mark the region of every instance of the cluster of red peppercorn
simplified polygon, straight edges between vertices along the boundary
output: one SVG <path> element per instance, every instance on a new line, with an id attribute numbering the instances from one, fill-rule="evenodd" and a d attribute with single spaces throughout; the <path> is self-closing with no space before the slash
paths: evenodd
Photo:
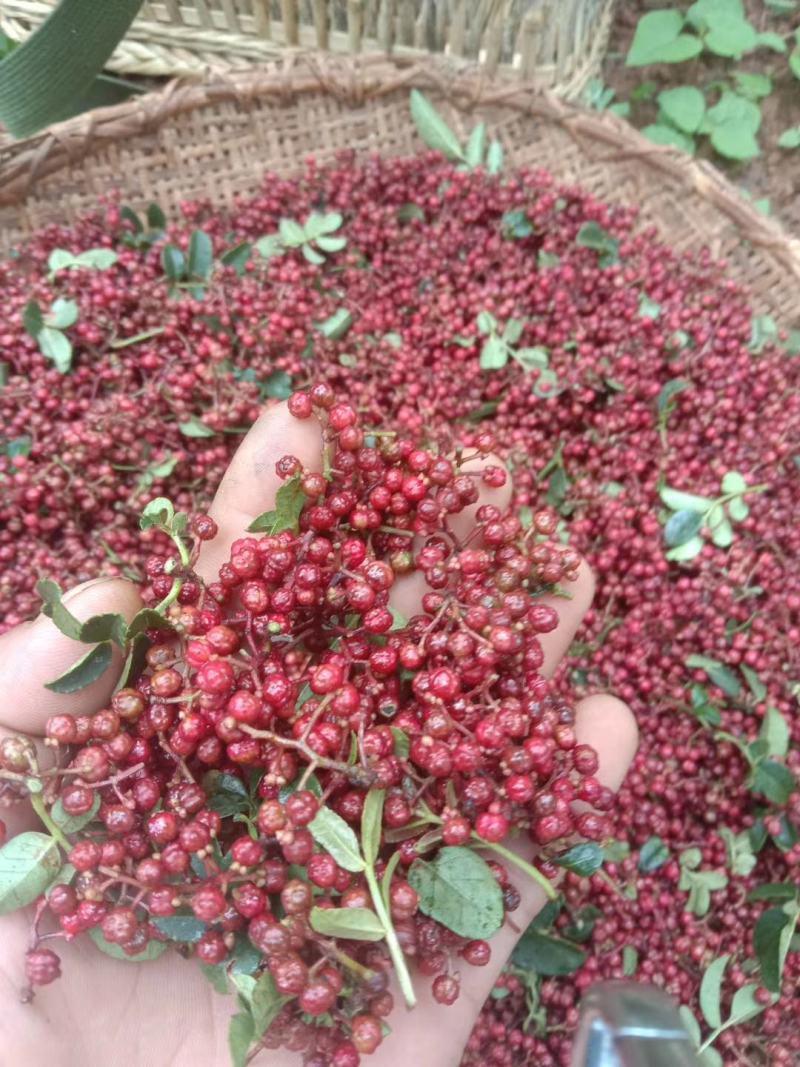
<path id="1" fill-rule="evenodd" d="M 205 587 L 189 563 L 154 555 L 144 565 L 172 635 L 151 628 L 144 672 L 93 716 L 56 715 L 47 722 L 46 739 L 66 755 L 64 775 L 49 775 L 48 793 L 68 817 L 88 820 L 72 834 L 67 859 L 77 873 L 73 883 L 53 886 L 45 901 L 67 939 L 93 929 L 133 958 L 170 935 L 169 918 L 187 914 L 200 922 L 194 952 L 205 965 L 233 964 L 239 931 L 257 951 L 280 997 L 289 999 L 267 1040 L 305 1051 L 308 1063 L 350 1067 L 376 1048 L 394 999 L 387 990 L 391 960 L 385 946 L 339 935 L 318 915 L 378 907 L 367 877 L 356 878 L 317 819 L 361 828 L 364 856 L 368 797 L 380 797 L 374 866 L 385 887 L 393 935 L 401 953 L 416 957 L 419 973 L 433 978 L 434 999 L 451 1005 L 460 992 L 455 957 L 480 966 L 490 959 L 488 942 L 451 930 L 413 885 L 414 861 L 444 848 L 497 844 L 520 830 L 551 851 L 576 835 L 600 841 L 608 835 L 613 794 L 594 777 L 599 762 L 592 747 L 577 742 L 572 709 L 548 693 L 540 636 L 555 629 L 559 617 L 540 593 L 575 578 L 580 557 L 551 538 L 557 522 L 549 511 L 536 512 L 530 525 L 479 500 L 479 486 L 501 487 L 507 473 L 487 460 L 496 442 L 488 432 L 450 457 L 389 433 L 373 437 L 360 426 L 356 410 L 322 383 L 289 398 L 290 413 L 320 421 L 326 474 L 303 469 L 297 459 L 285 455 L 275 466 L 284 483 L 268 520 L 271 534 L 237 539 L 216 581 Z M 426 578 L 419 613 L 405 621 L 389 603 L 394 584 L 415 572 Z M 29 982 L 44 985 L 59 973 L 53 949 L 34 946 L 27 956 Z M 0 744 L 0 763 L 11 773 L 29 773 L 29 748 L 18 738 Z M 514 910 L 520 898 L 502 866 L 487 875 L 505 910 Z M 197 546 L 217 535 L 215 521 L 202 514 L 191 523 Z M 474 527 L 461 539 L 451 520 L 475 504 Z M 248 833 L 226 808 L 231 792 L 243 797 Z M 151 507 L 168 533 L 172 520 L 158 499 Z M 303 1022 L 329 1016 L 325 1029 Z"/>
<path id="2" fill-rule="evenodd" d="M 536 1061 L 566 1063 L 580 989 L 594 976 L 621 976 L 623 946 L 638 943 L 642 973 L 694 1006 L 704 966 L 723 951 L 751 968 L 754 905 L 740 903 L 750 886 L 798 878 L 798 795 L 779 810 L 752 796 L 746 762 L 733 744 L 700 727 L 689 709 L 691 683 L 703 684 L 730 735 L 754 739 L 769 703 L 780 711 L 797 739 L 797 710 L 790 685 L 800 676 L 800 600 L 797 445 L 800 422 L 800 362 L 770 343 L 752 352 L 753 315 L 746 298 L 708 253 L 678 257 L 649 231 L 633 230 L 634 211 L 607 207 L 576 187 L 559 187 L 542 171 L 488 179 L 430 158 L 355 161 L 349 156 L 338 165 L 288 181 L 271 176 L 262 191 L 227 212 L 189 203 L 168 237 L 185 248 L 191 228 L 202 227 L 220 248 L 274 231 L 281 217 L 303 218 L 322 204 L 343 214 L 347 248 L 319 268 L 294 253 L 216 274 L 203 302 L 166 300 L 158 243 L 148 253 L 119 244 L 127 226 L 115 207 L 74 227 L 50 227 L 0 268 L 7 313 L 0 344 L 11 377 L 0 393 L 0 416 L 7 440 L 30 438 L 30 454 L 0 459 L 7 480 L 0 508 L 0 612 L 7 627 L 37 611 L 36 576 L 54 573 L 65 585 L 132 562 L 140 574 L 159 533 L 138 533 L 138 515 L 145 498 L 163 490 L 186 512 L 205 507 L 244 428 L 283 380 L 325 379 L 357 406 L 368 424 L 435 432 L 458 424 L 460 440 L 471 447 L 489 418 L 499 454 L 513 467 L 515 509 L 538 508 L 545 492 L 569 523 L 570 544 L 588 558 L 598 577 L 597 600 L 561 681 L 574 690 L 607 688 L 630 702 L 641 725 L 641 746 L 615 816 L 616 836 L 630 843 L 629 897 L 613 893 L 599 876 L 580 882 L 580 894 L 607 914 L 583 945 L 589 957 L 575 976 L 543 982 L 542 1002 L 553 1030 L 537 1038 Z M 690 565 L 666 562 L 659 515 L 658 484 L 714 495 L 729 468 L 769 483 L 728 550 L 708 545 Z M 772 837 L 758 855 L 758 867 L 713 894 L 713 913 L 702 921 L 687 911 L 676 859 L 688 843 L 702 848 L 705 867 L 727 862 L 721 827 L 739 834 L 762 818 Z M 790 952 L 781 1002 L 754 1022 L 724 1033 L 717 1044 L 727 1062 L 789 1062 L 796 1053 L 786 1024 L 798 1010 Z M 490 372 L 480 369 L 477 316 L 486 309 L 499 321 L 526 320 L 520 344 L 545 347 L 559 384 L 546 396 L 515 361 Z M 22 328 L 22 308 L 31 297 L 47 307 L 56 294 L 77 299 L 82 315 L 70 333 L 77 353 L 71 374 L 59 375 Z M 756 672 L 768 694 L 736 702 L 685 661 L 693 653 Z M 46 257 L 55 246 L 77 250 L 114 246 L 120 260 L 110 271 L 60 273 L 55 285 L 47 279 Z M 619 263 L 605 265 L 575 238 L 586 221 L 596 222 L 619 241 Z M 653 873 L 636 870 L 637 850 L 657 834 L 673 858 Z M 341 306 L 353 314 L 349 333 L 333 339 L 315 329 Z M 213 436 L 187 437 L 179 426 L 199 418 Z M 665 413 L 658 404 L 663 387 L 683 381 Z M 521 211 L 528 224 L 516 235 L 503 218 Z M 117 350 L 111 344 L 150 331 L 159 335 Z M 508 1044 L 496 1031 L 490 1046 L 500 1058 Z M 791 750 L 786 765 L 800 771 Z"/>

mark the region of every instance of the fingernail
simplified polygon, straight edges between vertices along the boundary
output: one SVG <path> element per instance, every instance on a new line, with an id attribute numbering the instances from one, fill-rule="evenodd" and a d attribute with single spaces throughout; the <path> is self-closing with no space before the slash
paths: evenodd
<path id="1" fill-rule="evenodd" d="M 105 576 L 89 580 L 79 585 L 72 588 L 63 594 L 62 602 L 69 603 L 76 597 L 82 594 L 88 590 L 100 586 L 106 585 L 120 581 L 119 577 Z"/>

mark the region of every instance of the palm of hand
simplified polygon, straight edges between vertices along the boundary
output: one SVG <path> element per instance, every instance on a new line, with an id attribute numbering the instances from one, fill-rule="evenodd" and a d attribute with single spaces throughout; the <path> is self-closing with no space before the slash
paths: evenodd
<path id="1" fill-rule="evenodd" d="M 22 962 L 28 944 L 30 915 L 15 913 L 0 920 L 0 1067 L 26 1062 L 31 1067 L 106 1067 L 123 1057 L 133 1067 L 190 1067 L 227 1064 L 227 1026 L 234 1004 L 215 993 L 195 965 L 170 952 L 144 965 L 117 961 L 102 955 L 88 939 L 53 943 L 62 959 L 62 979 L 40 991 L 32 1004 L 21 1004 Z M 455 1006 L 444 1009 L 433 1002 L 429 980 L 416 979 L 419 1004 L 412 1013 L 403 1008 L 399 994 L 390 1021 L 392 1036 L 369 1060 L 371 1067 L 391 1067 L 400 1053 L 421 1067 L 455 1067 L 480 1009 L 517 938 L 545 902 L 541 890 L 517 880 L 523 903 L 492 942 L 492 961 L 484 968 L 461 968 L 461 994 Z M 214 575 L 231 545 L 255 515 L 271 507 L 279 482 L 274 472 L 276 459 L 290 452 L 311 469 L 320 467 L 320 441 L 314 426 L 292 420 L 283 404 L 265 413 L 244 441 L 222 483 L 211 511 L 220 526 L 219 537 L 205 548 L 197 569 L 206 576 Z M 41 618 L 4 636 L 0 642 L 0 677 L 5 692 L 15 693 L 15 704 L 0 715 L 4 727 L 39 735 L 49 714 L 105 707 L 113 684 L 104 677 L 76 695 L 62 697 L 42 689 L 43 682 L 60 674 L 76 657 L 76 645 L 57 631 L 49 619 Z M 597 696 L 584 701 L 578 708 L 579 738 L 595 747 L 600 758 L 600 778 L 613 789 L 619 785 L 635 749 L 636 731 L 628 709 L 610 696 Z M 569 602 L 559 602 L 560 626 L 545 638 L 545 671 L 552 674 L 590 605 L 593 587 L 591 572 L 583 566 Z M 140 606 L 135 588 L 118 578 L 88 584 L 71 594 L 70 609 L 81 619 L 103 611 L 118 611 L 130 618 Z M 395 607 L 412 615 L 424 590 L 416 576 L 397 583 Z M 274 1067 L 297 1067 L 301 1059 L 297 1053 L 262 1051 L 253 1062 Z M 480 500 L 507 506 L 511 489 L 487 490 Z M 11 832 L 36 826 L 34 815 L 18 811 Z"/>

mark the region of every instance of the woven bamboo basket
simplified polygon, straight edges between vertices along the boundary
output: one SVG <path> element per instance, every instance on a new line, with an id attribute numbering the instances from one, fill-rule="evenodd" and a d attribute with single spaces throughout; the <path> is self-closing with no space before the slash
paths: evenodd
<path id="1" fill-rule="evenodd" d="M 156 76 L 189 76 L 244 67 L 273 58 L 287 47 L 309 47 L 342 53 L 380 51 L 411 55 L 438 52 L 479 62 L 490 75 L 501 69 L 575 99 L 598 71 L 605 52 L 616 0 L 154 0 L 146 2 L 107 66 L 120 73 Z M 0 27 L 15 40 L 22 40 L 51 12 L 57 0 L 4 0 L 0 5 Z"/>
<path id="2" fill-rule="evenodd" d="M 800 241 L 763 216 L 710 164 L 693 160 L 675 149 L 654 145 L 615 115 L 585 111 L 523 83 L 488 80 L 479 72 L 452 69 L 446 61 L 288 53 L 279 61 L 245 72 L 214 75 L 199 83 L 175 81 L 162 91 L 73 118 L 27 140 L 0 144 L 0 241 L 7 251 L 37 226 L 70 220 L 96 206 L 98 197 L 116 188 L 135 207 L 155 201 L 168 211 L 184 198 L 207 198 L 223 204 L 256 190 L 266 169 L 285 175 L 297 171 L 308 154 L 326 162 L 343 147 L 405 155 L 421 148 L 409 111 L 409 90 L 415 86 L 427 93 L 461 137 L 482 117 L 504 146 L 507 164 L 549 168 L 560 181 L 583 186 L 607 201 L 639 205 L 642 225 L 655 225 L 672 249 L 691 252 L 706 247 L 729 263 L 729 274 L 749 291 L 755 310 L 792 326 L 800 316 Z"/>

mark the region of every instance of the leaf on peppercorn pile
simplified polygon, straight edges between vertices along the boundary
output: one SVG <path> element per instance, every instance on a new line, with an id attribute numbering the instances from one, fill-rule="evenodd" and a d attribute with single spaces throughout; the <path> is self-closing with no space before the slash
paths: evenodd
<path id="1" fill-rule="evenodd" d="M 410 740 L 407 734 L 402 730 L 396 727 L 391 727 L 392 734 L 394 739 L 394 754 L 398 759 L 403 760 L 407 759 L 410 751 Z"/>
<path id="2" fill-rule="evenodd" d="M 733 875 L 745 877 L 751 873 L 757 862 L 757 857 L 753 851 L 748 832 L 735 833 L 727 827 L 721 827 L 719 833 L 725 843 L 726 848 L 727 866 Z"/>
<path id="3" fill-rule="evenodd" d="M 699 654 L 692 654 L 687 657 L 686 662 L 687 667 L 703 670 L 707 675 L 713 684 L 734 699 L 739 697 L 741 693 L 741 684 L 738 678 L 731 669 L 715 659 Z"/>
<path id="4" fill-rule="evenodd" d="M 413 121 L 422 140 L 428 147 L 443 154 L 448 159 L 458 162 L 466 162 L 459 140 L 427 98 L 418 89 L 412 89 L 410 96 L 410 108 Z"/>
<path id="5" fill-rule="evenodd" d="M 150 629 L 169 630 L 174 630 L 172 623 L 159 612 L 152 608 L 142 608 L 135 616 L 127 628 L 127 639 L 130 640 Z"/>
<path id="6" fill-rule="evenodd" d="M 317 329 L 327 338 L 331 340 L 337 340 L 345 336 L 353 322 L 353 317 L 350 311 L 345 308 L 339 308 L 330 316 L 325 320 L 317 325 Z"/>
<path id="7" fill-rule="evenodd" d="M 664 527 L 664 539 L 669 546 L 675 547 L 685 544 L 694 538 L 703 525 L 703 515 L 699 512 L 687 510 L 683 510 L 672 513 Z"/>
<path id="8" fill-rule="evenodd" d="M 292 393 L 293 389 L 291 379 L 287 372 L 280 370 L 276 370 L 269 375 L 263 382 L 261 387 L 263 395 L 270 398 L 283 399 L 287 399 Z"/>
<path id="9" fill-rule="evenodd" d="M 783 907 L 770 908 L 759 917 L 754 930 L 753 941 L 760 968 L 763 985 L 771 992 L 776 993 L 780 992 L 784 967 L 790 944 L 796 928 L 800 909 L 796 901 L 786 902 Z"/>
<path id="10" fill-rule="evenodd" d="M 248 813 L 251 806 L 248 796 L 243 797 L 223 789 L 217 789 L 209 799 L 208 804 L 209 808 L 218 813 L 221 817 L 226 818 L 239 814 Z"/>
<path id="11" fill-rule="evenodd" d="M 187 272 L 190 277 L 206 280 L 209 276 L 213 265 L 213 243 L 211 237 L 202 230 L 194 230 L 189 238 Z"/>
<path id="12" fill-rule="evenodd" d="M 243 241 L 238 244 L 223 252 L 220 258 L 220 264 L 233 268 L 238 276 L 241 277 L 246 273 L 246 267 L 252 251 L 252 244 L 247 241 Z"/>
<path id="13" fill-rule="evenodd" d="M 590 221 L 581 225 L 576 238 L 576 242 L 579 246 L 589 248 L 599 253 L 598 263 L 603 268 L 620 262 L 619 252 L 620 241 L 605 230 L 596 222 Z"/>
<path id="14" fill-rule="evenodd" d="M 141 963 L 156 960 L 168 949 L 168 943 L 151 939 L 141 952 L 135 955 L 128 955 L 121 946 L 106 940 L 100 927 L 95 927 L 89 930 L 89 936 L 95 944 L 97 948 L 105 954 L 117 960 L 133 963 Z"/>
<path id="15" fill-rule="evenodd" d="M 379 941 L 385 937 L 385 928 L 375 912 L 367 908 L 325 908 L 313 907 L 310 914 L 311 928 L 324 936 L 363 941 Z"/>
<path id="16" fill-rule="evenodd" d="M 653 835 L 642 846 L 639 856 L 638 865 L 638 870 L 648 873 L 658 869 L 669 860 L 669 849 L 659 836 Z"/>
<path id="17" fill-rule="evenodd" d="M 361 846 L 366 863 L 372 867 L 375 863 L 380 849 L 382 820 L 385 797 L 385 790 L 372 788 L 368 792 L 363 806 L 361 825 Z"/>
<path id="18" fill-rule="evenodd" d="M 730 959 L 730 954 L 726 954 L 715 959 L 708 965 L 703 975 L 699 992 L 699 1003 L 706 1022 L 713 1030 L 721 1027 L 721 991 L 724 974 Z"/>
<path id="19" fill-rule="evenodd" d="M 248 1053 L 255 1036 L 255 1026 L 253 1018 L 249 1011 L 242 1011 L 232 1017 L 229 1024 L 228 1041 L 232 1067 L 246 1067 L 248 1060 Z"/>
<path id="20" fill-rule="evenodd" d="M 61 330 L 44 325 L 39 333 L 37 338 L 41 354 L 53 362 L 59 372 L 66 373 L 71 369 L 73 352 L 71 342 Z"/>
<path id="21" fill-rule="evenodd" d="M 158 497 L 150 501 L 144 508 L 139 520 L 140 530 L 146 530 L 155 526 L 168 532 L 175 515 L 175 510 L 171 501 L 165 497 Z"/>
<path id="22" fill-rule="evenodd" d="M 207 924 L 191 915 L 174 915 L 163 917 L 156 917 L 151 920 L 153 925 L 172 940 L 177 942 L 192 943 L 198 942 L 208 928 Z"/>
<path id="23" fill-rule="evenodd" d="M 131 685 L 138 679 L 144 667 L 146 660 L 146 654 L 151 644 L 146 634 L 142 633 L 137 633 L 130 642 L 127 655 L 124 662 L 121 674 L 115 687 L 114 692 Z"/>
<path id="24" fill-rule="evenodd" d="M 194 438 L 206 438 L 214 436 L 215 432 L 196 416 L 191 416 L 188 420 L 179 424 L 179 430 L 184 436 Z"/>
<path id="25" fill-rule="evenodd" d="M 0 848 L 0 915 L 9 913 L 31 904 L 53 883 L 61 868 L 61 860 L 58 846 L 53 838 L 47 834 L 31 831 L 14 836 Z"/>
<path id="26" fill-rule="evenodd" d="M 31 300 L 26 304 L 22 314 L 22 318 L 23 324 L 27 332 L 35 339 L 37 338 L 44 325 L 44 320 L 41 308 L 37 301 Z"/>
<path id="27" fill-rule="evenodd" d="M 757 1000 L 755 995 L 759 986 L 753 982 L 737 990 L 733 997 L 729 1016 L 725 1024 L 726 1028 L 747 1021 L 764 1011 L 767 1005 L 762 1004 Z"/>
<path id="28" fill-rule="evenodd" d="M 170 244 L 166 244 L 162 250 L 161 257 L 162 267 L 166 276 L 171 283 L 178 283 L 185 277 L 186 269 L 186 260 L 182 251 L 177 246 Z"/>
<path id="29" fill-rule="evenodd" d="M 601 868 L 604 858 L 603 848 L 594 842 L 584 842 L 574 846 L 561 855 L 553 858 L 554 862 L 572 872 L 584 877 L 590 876 Z"/>
<path id="30" fill-rule="evenodd" d="M 756 887 L 749 891 L 746 898 L 748 902 L 767 901 L 779 901 L 783 902 L 797 899 L 800 888 L 796 884 L 789 882 L 781 883 L 767 883 Z"/>
<path id="31" fill-rule="evenodd" d="M 543 932 L 535 927 L 529 926 L 512 953 L 512 962 L 519 967 L 536 971 L 539 975 L 552 976 L 561 976 L 572 974 L 582 966 L 587 957 L 587 953 L 573 942 Z"/>
<path id="32" fill-rule="evenodd" d="M 473 939 L 484 939 L 492 937 L 502 925 L 504 916 L 502 892 L 490 868 L 478 854 L 467 848 L 447 846 L 441 849 L 432 861 L 416 859 L 409 869 L 408 880 L 419 896 L 419 907 L 422 912 L 461 936 Z"/>
<path id="33" fill-rule="evenodd" d="M 254 1023 L 256 1037 L 260 1038 L 267 1030 L 284 1006 L 291 998 L 280 994 L 269 971 L 264 971 L 258 978 L 252 993 L 250 1008 Z"/>
<path id="34" fill-rule="evenodd" d="M 697 511 L 703 514 L 713 506 L 714 499 L 673 489 L 667 486 L 662 486 L 659 490 L 659 496 L 665 505 L 674 511 L 688 510 Z"/>
<path id="35" fill-rule="evenodd" d="M 59 271 L 67 269 L 84 269 L 107 270 L 117 262 L 117 254 L 110 249 L 104 248 L 93 248 L 77 254 L 72 253 L 64 249 L 54 249 L 48 259 L 48 266 L 51 280 Z"/>
<path id="36" fill-rule="evenodd" d="M 465 163 L 471 168 L 477 168 L 482 164 L 485 150 L 486 132 L 486 124 L 483 121 L 473 128 L 468 139 L 464 152 Z"/>
<path id="37" fill-rule="evenodd" d="M 688 849 L 680 856 L 681 870 L 679 885 L 680 889 L 688 892 L 688 898 L 685 909 L 701 918 L 708 913 L 711 902 L 711 892 L 723 889 L 728 883 L 727 875 L 723 872 L 718 870 L 701 871 L 696 869 L 702 857 L 699 849 Z"/>
<path id="38" fill-rule="evenodd" d="M 760 703 L 765 700 L 767 693 L 767 688 L 761 680 L 756 672 L 745 664 L 741 664 L 740 669 L 756 701 Z"/>
<path id="39" fill-rule="evenodd" d="M 481 350 L 480 361 L 480 368 L 483 370 L 495 370 L 503 368 L 507 364 L 509 355 L 508 348 L 502 339 L 494 335 L 490 335 L 485 342 Z"/>
<path id="40" fill-rule="evenodd" d="M 530 221 L 526 212 L 524 209 L 517 209 L 507 212 L 502 216 L 501 223 L 504 237 L 520 240 L 529 237 L 535 232 L 533 225 Z"/>
<path id="41" fill-rule="evenodd" d="M 70 815 L 65 812 L 60 797 L 56 801 L 50 811 L 50 816 L 56 826 L 66 834 L 76 833 L 93 821 L 100 807 L 100 794 L 95 791 L 92 805 L 88 812 L 82 815 Z"/>
<path id="42" fill-rule="evenodd" d="M 771 803 L 782 806 L 789 802 L 789 798 L 796 787 L 796 781 L 794 775 L 786 766 L 772 759 L 764 759 L 756 764 L 751 787 L 752 791 L 766 797 Z"/>
<path id="43" fill-rule="evenodd" d="M 365 864 L 361 854 L 357 837 L 353 830 L 343 818 L 327 806 L 322 806 L 308 827 L 314 838 L 336 861 L 344 869 L 353 872 L 365 870 Z"/>
<path id="44" fill-rule="evenodd" d="M 36 591 L 43 601 L 42 608 L 42 613 L 51 618 L 60 631 L 73 640 L 80 641 L 83 625 L 66 607 L 62 600 L 63 594 L 59 584 L 49 579 L 41 579 L 36 586 Z"/>
<path id="45" fill-rule="evenodd" d="M 398 610 L 389 604 L 389 610 L 392 616 L 392 624 L 390 628 L 390 632 L 396 632 L 405 629 L 408 625 L 408 619 Z"/>
<path id="46" fill-rule="evenodd" d="M 635 947 L 631 945 L 624 945 L 622 952 L 622 958 L 623 968 L 622 972 L 624 977 L 632 977 L 636 972 L 638 965 L 638 953 Z"/>
<path id="47" fill-rule="evenodd" d="M 769 704 L 759 731 L 759 738 L 765 742 L 767 747 L 767 754 L 772 757 L 784 758 L 788 753 L 790 744 L 790 728 L 786 719 L 777 708 Z"/>
<path id="48" fill-rule="evenodd" d="M 263 258 L 268 259 L 282 255 L 285 251 L 285 247 L 281 237 L 277 234 L 268 234 L 256 241 L 254 246 L 258 252 Z"/>
<path id="49" fill-rule="evenodd" d="M 586 905 L 572 915 L 570 923 L 563 930 L 563 934 L 566 939 L 580 943 L 587 941 L 591 936 L 598 919 L 602 917 L 602 911 L 594 905 Z"/>
<path id="50" fill-rule="evenodd" d="M 65 694 L 72 693 L 87 687 L 99 678 L 110 666 L 112 659 L 112 647 L 110 641 L 103 641 L 92 648 L 61 675 L 57 678 L 45 684 L 45 688 L 55 692 Z"/>
<path id="51" fill-rule="evenodd" d="M 277 491 L 275 509 L 263 513 L 255 519 L 248 527 L 248 532 L 263 532 L 272 535 L 288 530 L 295 532 L 299 529 L 299 519 L 307 499 L 302 489 L 300 475 L 294 475 L 285 482 Z"/>

